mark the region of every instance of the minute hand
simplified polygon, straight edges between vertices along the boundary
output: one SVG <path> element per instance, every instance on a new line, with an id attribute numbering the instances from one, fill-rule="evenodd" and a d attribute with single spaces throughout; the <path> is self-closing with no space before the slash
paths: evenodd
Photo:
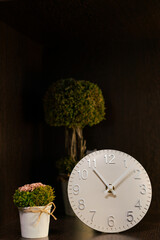
<path id="1" fill-rule="evenodd" d="M 134 169 L 132 166 L 131 168 L 127 169 L 122 175 L 113 182 L 112 187 L 115 188 L 120 184 L 118 183 L 120 183 L 124 180 L 126 176 L 130 174 Z M 108 188 L 106 191 L 105 189 L 105 194 L 107 194 L 109 190 Z"/>

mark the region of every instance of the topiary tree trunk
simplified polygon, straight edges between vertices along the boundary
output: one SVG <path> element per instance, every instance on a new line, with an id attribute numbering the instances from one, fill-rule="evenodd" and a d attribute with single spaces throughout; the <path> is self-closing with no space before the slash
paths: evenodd
<path id="1" fill-rule="evenodd" d="M 72 156 L 70 157 L 76 162 L 80 160 L 84 156 L 86 148 L 86 142 L 83 137 L 83 129 L 81 128 L 76 127 L 74 128 L 67 128 L 66 126 L 65 131 L 65 151 L 68 156 Z"/>
<path id="2" fill-rule="evenodd" d="M 63 126 L 67 128 L 65 128 L 65 149 L 67 157 L 65 157 L 63 164 L 59 161 L 63 171 L 69 173 L 73 165 L 77 162 L 84 156 L 86 148 L 86 142 L 83 137 L 83 130 L 85 126 L 92 126 L 100 122 L 105 119 L 105 105 L 104 100 L 101 89 L 95 84 L 91 82 L 83 80 L 76 80 L 72 78 L 67 79 L 62 79 L 55 82 L 49 87 L 45 94 L 44 99 L 44 103 L 45 119 L 47 123 L 51 126 L 59 127 Z"/>

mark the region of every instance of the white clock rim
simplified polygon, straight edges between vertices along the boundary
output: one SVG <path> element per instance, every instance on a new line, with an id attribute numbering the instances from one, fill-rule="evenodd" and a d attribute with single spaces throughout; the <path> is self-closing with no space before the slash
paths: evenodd
<path id="1" fill-rule="evenodd" d="M 77 218 L 84 224 L 90 228 L 96 231 L 104 233 L 118 233 L 127 231 L 132 228 L 134 227 L 141 222 L 142 219 L 144 218 L 148 211 L 150 207 L 152 200 L 152 185 L 151 180 L 147 172 L 141 163 L 136 159 L 132 156 L 125 152 L 119 150 L 111 149 L 101 149 L 88 154 L 85 156 L 80 160 L 78 162 L 73 169 L 70 175 L 68 183 L 67 191 L 69 202 L 70 205 Z M 86 157 L 93 156 L 93 155 L 104 151 L 117 152 L 122 153 L 120 154 L 125 154 L 133 159 L 139 164 L 141 165 L 141 166 L 145 171 L 145 172 L 147 175 L 151 189 L 150 190 L 150 201 L 148 207 L 146 211 L 139 221 L 132 225 L 127 227 L 126 229 L 117 229 L 116 231 L 116 227 L 114 232 L 114 230 L 104 231 L 98 227 L 95 227 L 90 224 L 87 223 L 80 218 L 77 214 L 72 207 L 70 200 L 69 190 L 69 186 L 70 178 L 72 175 L 72 173 L 75 169 L 81 160 L 82 161 L 86 159 Z"/>

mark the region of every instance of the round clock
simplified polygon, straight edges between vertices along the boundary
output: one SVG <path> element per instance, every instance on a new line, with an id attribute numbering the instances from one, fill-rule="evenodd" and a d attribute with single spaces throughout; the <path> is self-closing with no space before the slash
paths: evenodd
<path id="1" fill-rule="evenodd" d="M 152 193 L 151 183 L 147 173 L 141 164 L 131 156 L 123 152 L 115 150 L 101 150 L 91 153 L 80 160 L 74 168 L 70 176 L 68 184 L 68 193 L 69 201 L 74 212 L 80 220 L 90 227 L 98 231 L 111 233 L 116 232 L 121 232 L 129 229 L 136 225 L 145 215 L 150 206 Z"/>

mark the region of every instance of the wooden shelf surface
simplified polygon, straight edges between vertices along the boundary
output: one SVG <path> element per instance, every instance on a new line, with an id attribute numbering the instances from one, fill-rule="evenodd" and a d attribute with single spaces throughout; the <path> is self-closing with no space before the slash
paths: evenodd
<path id="1" fill-rule="evenodd" d="M 85 225 L 76 217 L 62 216 L 58 217 L 58 221 L 51 220 L 50 227 L 49 236 L 45 238 L 41 238 L 38 240 L 144 240 L 142 239 L 149 240 L 160 240 L 160 214 L 156 213 L 148 213 L 140 223 L 133 228 L 125 232 L 113 234 L 106 234 L 100 233 L 91 229 Z M 5 226 L 0 228 L 0 239 L 7 240 L 23 240 L 25 238 L 22 238 L 20 233 L 19 218 L 13 222 Z"/>

